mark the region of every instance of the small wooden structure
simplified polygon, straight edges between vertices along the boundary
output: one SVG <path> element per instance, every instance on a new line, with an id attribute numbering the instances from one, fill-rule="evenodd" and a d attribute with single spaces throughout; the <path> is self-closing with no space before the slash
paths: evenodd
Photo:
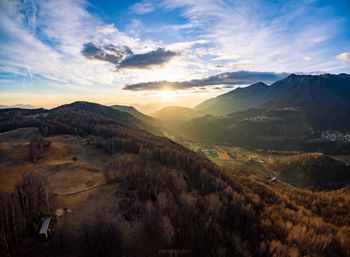
<path id="1" fill-rule="evenodd" d="M 268 181 L 271 182 L 277 182 L 277 177 L 273 177 Z"/>
<path id="2" fill-rule="evenodd" d="M 46 240 L 48 237 L 50 232 L 51 218 L 52 217 L 44 217 L 43 219 L 42 217 L 42 221 L 39 231 L 39 236 L 44 237 Z"/>

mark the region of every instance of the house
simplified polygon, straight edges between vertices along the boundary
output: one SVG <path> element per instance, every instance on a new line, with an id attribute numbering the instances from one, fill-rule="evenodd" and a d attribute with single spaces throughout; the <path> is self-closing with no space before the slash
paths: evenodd
<path id="1" fill-rule="evenodd" d="M 52 217 L 44 217 L 43 219 L 42 217 L 42 221 L 39 231 L 39 236 L 44 237 L 46 240 L 48 237 L 50 232 L 51 218 Z"/>

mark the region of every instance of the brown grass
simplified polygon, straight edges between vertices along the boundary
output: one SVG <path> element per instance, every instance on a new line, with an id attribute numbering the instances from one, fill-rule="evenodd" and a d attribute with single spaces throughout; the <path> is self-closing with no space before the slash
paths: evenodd
<path id="1" fill-rule="evenodd" d="M 33 170 L 39 173 L 50 186 L 54 194 L 62 194 L 77 191 L 100 184 L 105 182 L 103 171 L 105 167 L 108 156 L 94 146 L 88 145 L 85 139 L 78 136 L 72 136 L 70 135 L 47 137 L 52 143 L 45 153 L 44 157 L 34 164 L 30 161 L 28 149 L 30 138 L 37 133 L 37 129 L 33 128 L 25 128 L 4 133 L 0 133 L 0 192 L 11 192 L 17 183 L 21 180 L 24 173 L 29 170 Z M 68 196 L 58 196 L 58 208 L 70 208 L 72 212 L 64 216 L 59 223 L 70 230 L 76 228 L 78 221 L 90 215 L 97 210 L 107 210 L 111 204 L 113 193 L 116 188 L 115 186 L 106 185 L 74 195 Z M 75 163 L 72 159 L 73 155 L 78 158 Z"/>
<path id="2" fill-rule="evenodd" d="M 219 159 L 224 160 L 231 160 L 230 156 L 226 153 L 228 152 L 223 151 L 219 151 L 217 152 L 218 154 Z"/>

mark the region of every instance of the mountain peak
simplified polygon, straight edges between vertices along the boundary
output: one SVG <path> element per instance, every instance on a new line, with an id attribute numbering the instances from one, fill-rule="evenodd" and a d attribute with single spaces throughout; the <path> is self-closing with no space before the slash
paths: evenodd
<path id="1" fill-rule="evenodd" d="M 268 87 L 268 85 L 262 82 L 258 82 L 256 83 L 251 85 L 250 87 Z"/>
<path id="2" fill-rule="evenodd" d="M 249 94 L 257 92 L 257 90 L 263 90 L 268 88 L 270 87 L 266 84 L 262 82 L 257 82 L 257 83 L 250 85 L 246 87 L 239 87 L 223 95 L 241 94 Z"/>
<path id="3" fill-rule="evenodd" d="M 349 86 L 350 75 L 346 74 L 341 74 L 337 75 L 333 74 L 313 75 L 299 75 L 292 73 L 289 76 L 274 83 L 269 86 L 261 82 L 256 83 L 246 87 L 241 87 L 224 94 L 208 100 L 195 107 L 195 109 L 207 114 L 221 115 L 225 115 L 236 111 L 240 111 L 246 109 L 259 107 L 268 103 L 272 103 L 280 105 L 284 105 L 287 103 L 292 103 L 297 105 L 304 104 L 311 104 L 311 99 L 315 100 L 317 95 L 317 97 L 319 104 L 324 103 L 327 98 L 327 94 L 344 99 L 350 99 L 350 90 Z"/>

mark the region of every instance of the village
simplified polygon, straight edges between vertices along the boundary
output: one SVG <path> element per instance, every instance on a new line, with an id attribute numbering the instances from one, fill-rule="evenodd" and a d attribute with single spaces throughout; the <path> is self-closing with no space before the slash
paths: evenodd
<path id="1" fill-rule="evenodd" d="M 337 131 L 332 131 L 326 130 L 328 131 L 322 131 L 321 136 L 323 140 L 341 143 L 346 143 L 350 142 L 350 134 L 348 133 L 344 133 Z"/>

